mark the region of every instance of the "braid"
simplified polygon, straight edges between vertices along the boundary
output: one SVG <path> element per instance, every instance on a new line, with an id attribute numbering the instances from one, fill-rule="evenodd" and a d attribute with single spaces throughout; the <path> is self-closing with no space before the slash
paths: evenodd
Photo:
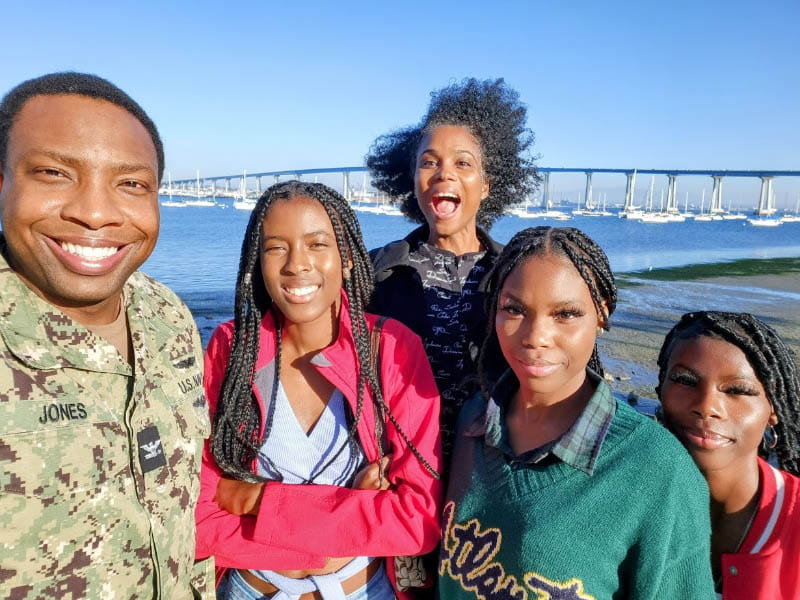
<path id="1" fill-rule="evenodd" d="M 488 398 L 491 384 L 509 367 L 501 352 L 494 325 L 500 293 L 506 279 L 516 267 L 530 257 L 552 255 L 563 256 L 572 263 L 587 285 L 597 312 L 602 320 L 604 329 L 610 329 L 609 318 L 617 304 L 617 293 L 614 278 L 606 255 L 594 241 L 579 229 L 541 226 L 520 231 L 508 243 L 498 258 L 489 277 L 486 291 L 485 310 L 488 317 L 486 334 L 480 353 L 478 372 L 483 392 Z M 595 344 L 588 366 L 602 376 L 604 372 Z"/>
<path id="2" fill-rule="evenodd" d="M 289 181 L 274 185 L 265 191 L 253 209 L 245 234 L 236 286 L 234 332 L 228 364 L 215 415 L 211 447 L 215 460 L 222 471 L 243 481 L 266 481 L 263 477 L 252 473 L 251 464 L 269 433 L 267 426 L 262 436 L 258 399 L 253 395 L 252 387 L 255 365 L 258 354 L 260 321 L 267 310 L 272 310 L 272 302 L 266 291 L 260 266 L 261 225 L 270 207 L 275 201 L 307 196 L 320 202 L 331 220 L 343 268 L 343 284 L 347 297 L 358 366 L 356 409 L 349 428 L 347 442 L 317 473 L 321 473 L 336 459 L 346 446 L 353 448 L 357 446 L 357 428 L 363 413 L 364 390 L 369 385 L 376 410 L 380 407 L 413 453 L 432 474 L 437 475 L 402 430 L 384 401 L 381 389 L 370 369 L 370 333 L 365 316 L 365 308 L 373 290 L 373 268 L 362 238 L 359 222 L 347 201 L 339 194 L 323 184 Z M 280 318 L 276 312 L 276 351 L 274 380 L 271 402 L 273 406 L 280 376 L 281 348 L 281 333 Z"/>
<path id="3" fill-rule="evenodd" d="M 347 202 L 340 195 L 333 193 L 341 202 L 340 210 L 334 210 L 334 205 L 323 204 L 331 219 L 340 249 L 350 248 L 349 258 L 352 265 L 350 269 L 350 277 L 344 280 L 345 290 L 349 299 L 349 313 L 353 327 L 353 336 L 359 365 L 358 372 L 357 401 L 356 411 L 348 438 L 355 444 L 357 426 L 362 414 L 364 390 L 367 383 L 371 389 L 374 408 L 388 418 L 404 442 L 424 467 L 436 478 L 440 476 L 421 454 L 400 426 L 383 397 L 382 389 L 371 368 L 371 356 L 370 331 L 366 322 L 365 313 L 374 285 L 374 274 L 371 261 L 364 245 L 358 220 Z M 381 431 L 376 421 L 375 432 L 379 453 L 382 457 Z M 348 255 L 342 255 L 342 264 L 347 264 Z"/>
<path id="4" fill-rule="evenodd" d="M 260 248 L 260 227 L 269 206 L 277 194 L 270 194 L 271 188 L 261 196 L 252 212 L 245 232 L 237 278 L 234 308 L 234 330 L 228 362 L 215 413 L 212 431 L 211 448 L 216 463 L 224 473 L 244 481 L 255 482 L 264 479 L 252 473 L 250 466 L 258 451 L 261 425 L 258 403 L 252 392 L 252 379 L 259 346 L 259 327 L 262 316 L 271 306 L 271 301 L 266 294 L 259 264 Z"/>
<path id="5" fill-rule="evenodd" d="M 660 398 L 670 356 L 677 342 L 701 336 L 716 337 L 736 346 L 744 353 L 763 387 L 779 421 L 774 427 L 779 440 L 774 450 L 780 468 L 797 475 L 800 474 L 800 430 L 800 380 L 794 353 L 771 327 L 749 313 L 734 313 L 715 311 L 699 311 L 685 314 L 666 336 L 658 357 L 659 375 L 656 391 Z M 768 452 L 760 448 L 758 454 L 767 458 Z"/>

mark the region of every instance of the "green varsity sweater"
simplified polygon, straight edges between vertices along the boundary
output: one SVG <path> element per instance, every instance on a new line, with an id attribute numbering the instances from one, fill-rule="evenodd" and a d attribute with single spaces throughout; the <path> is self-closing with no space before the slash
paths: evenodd
<path id="1" fill-rule="evenodd" d="M 487 405 L 479 393 L 466 404 L 461 416 L 443 518 L 443 535 L 439 566 L 439 592 L 441 600 L 472 597 L 541 600 L 627 599 L 688 600 L 714 598 L 710 561 L 709 501 L 706 483 L 686 451 L 666 429 L 624 404 L 618 402 L 591 475 L 552 456 L 537 464 L 517 461 L 496 447 L 486 444 L 485 435 L 474 435 L 475 424 L 485 419 Z M 606 383 L 601 381 L 595 394 L 607 394 L 607 402 L 615 402 Z"/>

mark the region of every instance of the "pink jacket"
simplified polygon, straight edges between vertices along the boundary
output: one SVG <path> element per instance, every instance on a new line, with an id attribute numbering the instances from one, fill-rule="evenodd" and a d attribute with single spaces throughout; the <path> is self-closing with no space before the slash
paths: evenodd
<path id="1" fill-rule="evenodd" d="M 359 490 L 319 484 L 296 485 L 271 482 L 265 486 L 258 516 L 237 516 L 221 509 L 213 499 L 221 474 L 212 457 L 207 440 L 203 458 L 200 495 L 196 511 L 197 535 L 196 558 L 215 557 L 217 567 L 281 570 L 322 568 L 327 557 L 416 555 L 434 550 L 440 538 L 441 482 L 430 475 L 404 443 L 391 423 L 387 425 L 387 440 L 393 456 L 387 475 L 394 488 L 385 491 Z M 438 391 L 420 339 L 398 321 L 386 320 L 381 337 L 381 375 L 385 400 L 408 437 L 433 468 L 441 472 Z M 356 413 L 357 359 L 345 297 L 340 312 L 339 335 L 332 345 L 320 351 L 313 361 L 320 373 L 341 391 Z M 220 325 L 212 335 L 205 358 L 204 384 L 212 417 L 217 403 L 232 342 L 233 321 Z M 374 412 L 367 387 L 357 433 L 367 461 L 378 460 Z M 262 318 L 256 372 L 272 365 L 275 354 L 275 326 L 272 314 Z M 386 561 L 390 579 L 395 584 L 394 561 Z M 264 399 L 253 389 L 260 402 L 262 428 L 264 421 Z M 370 328 L 378 317 L 367 315 Z"/>
<path id="2" fill-rule="evenodd" d="M 800 478 L 771 466 L 766 461 L 759 459 L 761 494 L 759 510 L 739 552 L 722 555 L 723 600 L 800 600 Z"/>

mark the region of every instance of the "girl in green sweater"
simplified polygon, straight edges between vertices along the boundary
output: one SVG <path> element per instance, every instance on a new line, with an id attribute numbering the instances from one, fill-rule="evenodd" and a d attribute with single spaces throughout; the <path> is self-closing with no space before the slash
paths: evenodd
<path id="1" fill-rule="evenodd" d="M 616 288 L 605 253 L 578 229 L 539 227 L 519 232 L 504 249 L 489 280 L 486 306 L 490 327 L 479 361 L 483 390 L 467 403 L 461 413 L 443 520 L 439 591 L 442 600 L 461 597 L 570 600 L 613 598 L 707 600 L 714 597 L 709 562 L 708 492 L 704 480 L 685 451 L 664 428 L 614 399 L 603 377 L 595 341 L 616 306 Z"/>

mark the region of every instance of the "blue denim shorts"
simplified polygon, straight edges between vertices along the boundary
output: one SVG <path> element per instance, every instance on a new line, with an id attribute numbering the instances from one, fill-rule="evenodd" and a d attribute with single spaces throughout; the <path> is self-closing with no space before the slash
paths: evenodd
<path id="1" fill-rule="evenodd" d="M 230 569 L 221 582 L 217 589 L 217 600 L 269 600 L 270 596 L 265 595 L 254 588 L 234 569 Z M 346 596 L 346 600 L 395 600 L 395 594 L 385 570 L 383 563 L 380 568 L 365 585 Z"/>

